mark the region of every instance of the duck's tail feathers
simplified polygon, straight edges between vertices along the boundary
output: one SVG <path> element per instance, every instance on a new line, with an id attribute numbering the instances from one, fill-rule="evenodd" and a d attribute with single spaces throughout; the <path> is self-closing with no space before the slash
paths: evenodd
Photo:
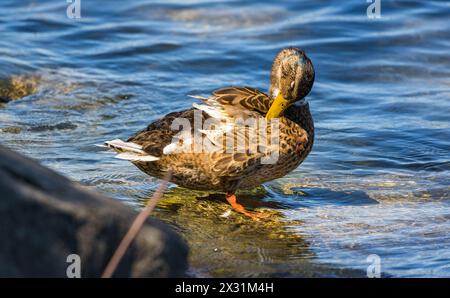
<path id="1" fill-rule="evenodd" d="M 125 142 L 119 139 L 114 140 L 105 142 L 104 145 L 98 145 L 102 147 L 107 147 L 112 149 L 119 153 L 119 154 L 114 157 L 127 160 L 134 161 L 155 161 L 160 159 L 154 156 L 150 155 L 143 150 L 141 145 L 131 142 Z"/>
<path id="2" fill-rule="evenodd" d="M 210 98 L 206 97 L 197 95 L 188 95 L 188 97 L 189 97 L 202 100 L 202 101 L 206 101 Z"/>
<path id="3" fill-rule="evenodd" d="M 135 153 L 123 152 L 125 153 L 121 153 L 115 156 L 115 158 L 128 160 L 133 161 L 145 161 L 149 162 L 159 160 L 159 158 L 151 155 L 139 155 Z"/>

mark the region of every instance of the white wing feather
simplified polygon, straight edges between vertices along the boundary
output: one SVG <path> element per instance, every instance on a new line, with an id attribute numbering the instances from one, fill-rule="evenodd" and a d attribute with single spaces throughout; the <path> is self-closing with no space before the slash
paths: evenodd
<path id="1" fill-rule="evenodd" d="M 131 142 L 125 142 L 119 139 L 114 140 L 105 142 L 104 145 L 97 145 L 103 147 L 107 147 L 112 149 L 119 153 L 119 154 L 114 157 L 127 160 L 134 161 L 152 161 L 159 160 L 159 158 L 154 156 L 150 155 L 143 150 L 141 145 Z"/>

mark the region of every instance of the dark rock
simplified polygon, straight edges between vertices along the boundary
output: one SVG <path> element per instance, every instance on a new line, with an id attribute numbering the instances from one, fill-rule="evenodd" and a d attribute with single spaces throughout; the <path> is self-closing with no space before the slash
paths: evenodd
<path id="1" fill-rule="evenodd" d="M 0 103 L 6 103 L 10 101 L 11 101 L 11 99 L 4 96 L 0 96 Z"/>
<path id="2" fill-rule="evenodd" d="M 66 269 L 71 264 L 66 262 L 68 254 L 78 254 L 81 259 L 81 277 L 100 277 L 107 263 L 136 216 L 136 212 L 122 203 L 91 191 L 40 165 L 36 162 L 19 154 L 0 146 L 0 277 L 66 277 Z M 153 219 L 148 219 L 128 250 L 117 269 L 113 277 L 167 277 L 182 276 L 187 268 L 187 244 L 165 224 Z"/>

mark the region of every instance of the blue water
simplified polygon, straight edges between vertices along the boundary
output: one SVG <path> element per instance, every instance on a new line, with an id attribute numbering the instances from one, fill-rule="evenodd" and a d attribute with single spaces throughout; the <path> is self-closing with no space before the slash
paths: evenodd
<path id="1" fill-rule="evenodd" d="M 267 90 L 272 59 L 281 48 L 291 46 L 302 47 L 314 63 L 317 77 L 309 100 L 316 127 L 316 140 L 312 153 L 298 169 L 284 178 L 266 184 L 267 193 L 264 199 L 282 203 L 286 219 L 299 219 L 302 223 L 289 228 L 307 240 L 315 262 L 366 271 L 368 254 L 380 255 L 382 273 L 391 276 L 450 276 L 450 46 L 450 3 L 446 1 L 381 1 L 381 19 L 368 19 L 366 0 L 342 1 L 182 1 L 81 1 L 81 19 L 75 20 L 66 17 L 66 0 L 42 1 L 2 0 L 0 6 L 0 79 L 29 77 L 36 81 L 38 92 L 0 107 L 0 142 L 33 158 L 83 184 L 94 187 L 128 204 L 135 204 L 142 194 L 157 187 L 158 183 L 126 162 L 114 158 L 93 146 L 106 140 L 127 137 L 168 112 L 190 107 L 193 101 L 188 94 L 205 94 L 224 85 L 245 85 Z M 296 256 L 286 255 L 286 263 Z"/>

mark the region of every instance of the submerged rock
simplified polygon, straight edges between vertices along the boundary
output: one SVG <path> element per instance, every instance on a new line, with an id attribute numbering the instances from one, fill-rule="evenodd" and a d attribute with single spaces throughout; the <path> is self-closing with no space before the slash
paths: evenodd
<path id="1" fill-rule="evenodd" d="M 239 190 L 237 194 L 239 202 L 249 209 L 271 215 L 267 220 L 256 222 L 234 211 L 230 211 L 230 206 L 227 202 L 223 193 L 215 193 L 195 191 L 177 187 L 168 189 L 153 215 L 173 225 L 188 241 L 190 250 L 189 259 L 190 266 L 189 273 L 195 277 L 233 278 L 240 277 L 276 278 L 283 277 L 366 277 L 366 270 L 343 268 L 330 264 L 325 264 L 315 260 L 315 253 L 307 237 L 297 232 L 292 228 L 304 225 L 302 221 L 290 220 L 284 216 L 282 210 L 288 210 L 290 205 L 284 205 L 279 199 L 271 200 L 263 186 L 248 190 Z M 143 196 L 140 201 L 143 205 L 147 203 L 147 199 Z"/>
<path id="2" fill-rule="evenodd" d="M 7 79 L 0 79 L 0 103 L 6 103 L 13 100 L 19 99 L 37 92 L 37 89 L 39 77 L 37 76 L 13 76 Z"/>
<path id="3" fill-rule="evenodd" d="M 19 154 L 0 146 L 0 277 L 66 277 L 68 266 L 72 264 L 67 262 L 68 256 L 74 254 L 79 255 L 81 262 L 81 277 L 99 277 L 136 215 L 132 209 L 117 201 L 93 192 L 40 165 L 36 162 Z M 187 244 L 165 224 L 157 220 L 148 219 L 123 258 L 114 275 L 116 277 L 166 277 L 183 276 L 187 267 Z"/>

